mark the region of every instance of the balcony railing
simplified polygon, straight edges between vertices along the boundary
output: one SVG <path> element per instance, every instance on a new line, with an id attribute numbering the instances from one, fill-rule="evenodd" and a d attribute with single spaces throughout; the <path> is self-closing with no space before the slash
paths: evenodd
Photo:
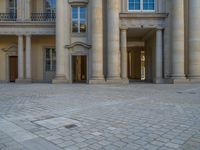
<path id="1" fill-rule="evenodd" d="M 0 13 L 0 21 L 16 21 L 17 17 L 17 14 L 13 13 Z"/>
<path id="2" fill-rule="evenodd" d="M 44 22 L 42 21 L 47 22 L 54 22 L 56 18 L 56 14 L 54 13 L 32 13 L 31 17 L 31 21 L 39 21 Z"/>

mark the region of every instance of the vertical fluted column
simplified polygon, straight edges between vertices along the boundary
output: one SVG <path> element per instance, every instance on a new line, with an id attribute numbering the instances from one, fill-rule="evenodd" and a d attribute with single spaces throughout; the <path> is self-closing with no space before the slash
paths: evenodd
<path id="1" fill-rule="evenodd" d="M 184 52 L 185 47 L 184 46 L 185 39 L 184 38 L 184 1 L 182 0 L 174 0 L 170 1 L 172 2 L 172 78 L 174 79 L 174 83 L 175 82 L 179 80 L 184 80 L 185 78 L 184 66 L 185 61 Z"/>
<path id="2" fill-rule="evenodd" d="M 17 80 L 19 81 L 24 80 L 24 59 L 23 44 L 23 35 L 18 35 L 18 79 Z"/>
<path id="3" fill-rule="evenodd" d="M 92 0 L 91 2 L 92 8 L 91 6 L 92 26 L 92 64 L 91 73 L 92 71 L 90 83 L 102 82 L 104 80 L 103 71 L 103 1 L 101 0 Z"/>
<path id="4" fill-rule="evenodd" d="M 163 58 L 163 43 L 162 36 L 163 38 L 162 33 L 162 29 L 157 29 L 156 34 L 156 49 L 155 56 L 156 54 L 155 61 L 156 59 L 155 66 L 156 64 L 155 69 L 155 77 L 154 82 L 157 83 L 162 83 L 163 75 L 163 60 L 162 62 Z"/>
<path id="5" fill-rule="evenodd" d="M 65 69 L 65 54 L 64 50 L 65 44 L 65 33 L 64 31 L 65 27 L 64 20 L 65 16 L 64 13 L 65 5 L 64 0 L 56 0 L 56 78 L 51 82 L 56 83 L 61 83 L 66 82 Z"/>
<path id="6" fill-rule="evenodd" d="M 31 81 L 31 35 L 27 34 L 29 35 L 26 35 L 26 79 L 27 81 Z"/>
<path id="7" fill-rule="evenodd" d="M 127 61 L 128 63 L 127 56 L 127 28 L 123 28 L 125 27 L 121 28 L 121 75 L 122 79 L 127 79 Z"/>
<path id="8" fill-rule="evenodd" d="M 200 82 L 200 25 L 199 27 L 200 19 L 200 0 L 189 0 L 189 36 L 189 79 L 193 80 L 198 79 Z"/>
<path id="9" fill-rule="evenodd" d="M 120 78 L 120 53 L 119 42 L 120 44 L 119 35 L 119 20 L 120 4 L 120 0 L 107 0 L 107 43 L 107 59 L 108 57 L 107 64 L 107 80 L 119 80 Z"/>

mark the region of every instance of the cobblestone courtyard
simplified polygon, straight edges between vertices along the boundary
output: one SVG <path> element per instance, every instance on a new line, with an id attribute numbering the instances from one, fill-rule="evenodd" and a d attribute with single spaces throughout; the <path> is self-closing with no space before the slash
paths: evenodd
<path id="1" fill-rule="evenodd" d="M 93 85 L 75 84 L 71 85 L 65 84 L 61 85 L 43 84 L 0 84 L 0 150 L 78 150 L 76 149 L 85 150 L 200 150 L 200 85 L 165 85 L 143 84 L 117 85 Z"/>

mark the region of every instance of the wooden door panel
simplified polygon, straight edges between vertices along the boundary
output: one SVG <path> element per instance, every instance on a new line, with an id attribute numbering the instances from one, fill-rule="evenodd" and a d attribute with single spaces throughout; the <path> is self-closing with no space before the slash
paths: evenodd
<path id="1" fill-rule="evenodd" d="M 15 82 L 15 81 L 18 77 L 18 60 L 17 56 L 10 56 L 9 59 L 9 66 L 10 78 L 10 82 Z"/>

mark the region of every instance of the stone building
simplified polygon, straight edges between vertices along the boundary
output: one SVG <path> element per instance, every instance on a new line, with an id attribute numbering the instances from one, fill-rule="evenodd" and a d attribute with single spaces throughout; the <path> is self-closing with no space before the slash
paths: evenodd
<path id="1" fill-rule="evenodd" d="M 131 81 L 138 81 L 158 83 L 182 83 L 199 82 L 200 76 L 200 0 L 0 0 L 0 82 L 38 82 L 71 83 L 79 82 L 88 83 L 127 83 Z"/>

